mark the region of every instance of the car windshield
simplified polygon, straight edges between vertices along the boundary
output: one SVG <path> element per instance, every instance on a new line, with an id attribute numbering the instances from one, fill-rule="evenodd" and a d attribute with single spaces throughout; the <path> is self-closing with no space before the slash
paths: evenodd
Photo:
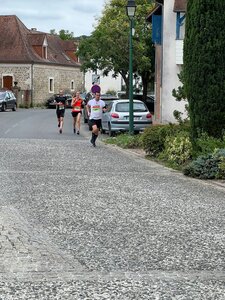
<path id="1" fill-rule="evenodd" d="M 116 106 L 116 111 L 119 112 L 129 112 L 129 102 L 124 102 L 122 103 L 117 103 Z M 145 103 L 140 103 L 134 102 L 133 105 L 133 111 L 136 112 L 146 112 L 147 110 L 147 109 L 144 104 Z"/>
<path id="2" fill-rule="evenodd" d="M 7 93 L 4 92 L 0 92 L 0 98 L 1 100 L 5 98 L 5 94 Z"/>
<path id="3" fill-rule="evenodd" d="M 87 94 L 86 93 L 82 93 L 81 92 L 80 97 L 84 100 Z"/>

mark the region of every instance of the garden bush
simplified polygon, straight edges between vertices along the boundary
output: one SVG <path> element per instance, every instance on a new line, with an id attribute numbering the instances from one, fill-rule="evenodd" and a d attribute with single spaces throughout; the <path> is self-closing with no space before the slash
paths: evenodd
<path id="1" fill-rule="evenodd" d="M 192 177 L 203 179 L 225 179 L 225 149 L 217 149 L 213 153 L 201 156 L 200 156 L 185 167 L 184 167 L 183 171 L 184 175 L 186 175 Z"/>
<path id="2" fill-rule="evenodd" d="M 141 138 L 143 146 L 143 148 L 148 155 L 153 157 L 157 157 L 165 148 L 165 141 L 167 137 L 176 135 L 178 132 L 183 131 L 188 131 L 188 126 L 182 125 L 184 126 L 172 124 L 167 124 L 169 125 L 155 125 L 148 128 L 144 130 L 144 131 Z"/>
<path id="3" fill-rule="evenodd" d="M 164 148 L 165 148 L 163 152 L 159 155 L 159 158 L 161 158 L 175 165 L 176 166 L 180 166 L 185 164 L 191 159 L 192 153 L 192 145 L 190 140 L 189 133 L 186 131 L 182 131 L 178 133 L 177 132 L 176 136 L 169 136 L 165 139 Z"/>
<path id="4" fill-rule="evenodd" d="M 115 135 L 117 136 L 115 137 L 108 138 L 104 141 L 108 144 L 114 144 L 120 147 L 125 149 L 126 148 L 142 148 L 142 146 L 141 135 L 137 134 L 138 135 L 132 135 L 124 133 L 120 133 L 122 134 Z"/>
<path id="5" fill-rule="evenodd" d="M 225 148 L 225 138 L 221 139 L 212 137 L 208 135 L 206 134 L 208 133 L 201 133 L 197 139 L 196 140 L 196 146 L 198 146 L 194 148 L 199 149 L 194 153 L 192 154 L 196 157 L 197 157 L 201 155 L 206 155 L 215 151 L 215 149 L 220 149 Z"/>

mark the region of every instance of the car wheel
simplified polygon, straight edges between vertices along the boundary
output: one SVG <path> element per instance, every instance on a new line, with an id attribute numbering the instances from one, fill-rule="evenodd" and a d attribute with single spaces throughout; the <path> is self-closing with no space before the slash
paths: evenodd
<path id="1" fill-rule="evenodd" d="M 12 111 L 16 111 L 17 107 L 16 103 L 14 103 L 12 110 Z"/>
<path id="2" fill-rule="evenodd" d="M 115 132 L 113 130 L 112 132 L 111 125 L 112 124 L 108 123 L 108 131 L 109 137 L 111 137 L 115 136 Z"/>
<path id="3" fill-rule="evenodd" d="M 6 104 L 4 102 L 2 105 L 2 111 L 4 112 L 6 109 Z"/>

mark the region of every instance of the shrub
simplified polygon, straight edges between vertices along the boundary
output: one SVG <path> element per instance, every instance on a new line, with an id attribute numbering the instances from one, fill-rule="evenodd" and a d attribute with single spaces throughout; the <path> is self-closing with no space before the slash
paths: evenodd
<path id="1" fill-rule="evenodd" d="M 176 135 L 178 132 L 183 131 L 187 131 L 188 127 L 188 126 L 184 125 L 184 126 L 172 124 L 167 124 L 169 125 L 155 125 L 148 128 L 144 130 L 144 133 L 143 133 L 141 138 L 143 146 L 143 148 L 147 154 L 153 157 L 157 157 L 165 148 L 164 144 L 167 137 L 170 136 Z"/>
<path id="2" fill-rule="evenodd" d="M 192 154 L 192 145 L 190 140 L 189 135 L 186 131 L 182 131 L 184 132 L 180 132 L 175 136 L 170 136 L 166 138 L 164 146 L 165 148 L 160 157 L 162 157 L 168 161 L 174 164 L 179 166 L 185 164 L 191 158 Z"/>
<path id="3" fill-rule="evenodd" d="M 225 149 L 218 149 L 217 151 L 216 149 L 214 156 L 219 159 L 218 166 L 218 173 L 216 175 L 216 179 L 225 179 Z"/>
<path id="4" fill-rule="evenodd" d="M 114 90 L 110 90 L 110 89 L 106 91 L 106 94 L 108 94 L 116 96 L 116 91 Z"/>
<path id="5" fill-rule="evenodd" d="M 197 159 L 191 162 L 188 166 L 184 167 L 183 172 L 183 174 L 192 177 L 194 177 L 202 179 L 214 179 L 218 171 L 218 161 L 215 161 L 215 160 L 211 154 L 209 154 L 207 155 L 198 157 Z"/>
<path id="6" fill-rule="evenodd" d="M 131 135 L 127 134 L 123 133 L 125 134 L 120 134 L 115 137 L 109 138 L 108 138 L 104 141 L 109 144 L 114 144 L 121 147 L 122 148 L 142 148 L 142 145 L 140 137 L 142 135 L 136 134 L 138 135 Z"/>
<path id="7" fill-rule="evenodd" d="M 197 138 L 195 142 L 198 150 L 197 151 L 194 155 L 196 157 L 201 155 L 205 155 L 209 153 L 213 153 L 215 150 L 216 149 L 220 149 L 225 148 L 225 139 L 223 138 L 224 139 L 215 138 L 210 136 L 206 133 L 201 133 L 199 137 L 200 138 Z"/>
<path id="8" fill-rule="evenodd" d="M 225 149 L 216 149 L 213 154 L 208 154 L 203 156 L 199 156 L 196 160 L 193 161 L 183 169 L 183 171 L 184 175 L 185 175 L 202 179 L 216 179 L 214 178 L 221 179 L 225 179 Z"/>

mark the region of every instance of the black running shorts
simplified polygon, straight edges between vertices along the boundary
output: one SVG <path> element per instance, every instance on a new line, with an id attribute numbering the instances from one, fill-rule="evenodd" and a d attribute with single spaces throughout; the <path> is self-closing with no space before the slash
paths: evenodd
<path id="1" fill-rule="evenodd" d="M 58 118 L 63 117 L 64 117 L 65 113 L 65 109 L 61 109 L 63 110 L 56 110 L 56 114 Z"/>
<path id="2" fill-rule="evenodd" d="M 71 113 L 73 117 L 77 117 L 77 116 L 79 113 L 82 114 L 82 111 L 78 111 L 80 112 L 71 112 Z"/>
<path id="3" fill-rule="evenodd" d="M 99 130 L 101 127 L 101 119 L 95 120 L 96 119 L 91 119 L 88 121 L 89 129 L 92 130 L 93 125 L 96 125 Z"/>

